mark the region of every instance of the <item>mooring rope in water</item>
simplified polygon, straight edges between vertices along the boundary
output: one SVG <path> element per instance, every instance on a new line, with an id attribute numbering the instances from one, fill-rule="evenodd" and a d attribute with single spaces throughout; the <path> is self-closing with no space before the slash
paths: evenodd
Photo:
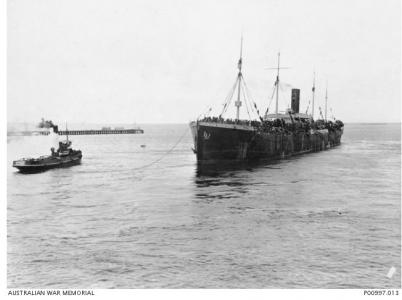
<path id="1" fill-rule="evenodd" d="M 143 169 L 153 165 L 154 164 L 160 161 L 174 150 L 184 137 L 188 131 L 188 129 L 187 127 L 176 143 L 170 149 L 157 159 L 147 164 L 140 167 L 134 168 L 133 170 Z"/>

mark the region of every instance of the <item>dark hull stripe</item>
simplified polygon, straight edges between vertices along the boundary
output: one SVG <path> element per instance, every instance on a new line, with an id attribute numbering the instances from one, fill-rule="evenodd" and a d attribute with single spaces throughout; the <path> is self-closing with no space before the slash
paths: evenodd
<path id="1" fill-rule="evenodd" d="M 194 148 L 199 162 L 234 161 L 267 160 L 273 160 L 306 153 L 320 151 L 340 144 L 341 138 L 343 131 L 340 130 L 329 132 L 325 130 L 316 131 L 312 133 L 298 132 L 300 133 L 284 133 L 280 132 L 274 133 L 259 133 L 254 130 L 240 130 L 217 125 L 211 126 L 204 123 L 198 124 L 194 122 L 190 124 L 194 140 Z"/>

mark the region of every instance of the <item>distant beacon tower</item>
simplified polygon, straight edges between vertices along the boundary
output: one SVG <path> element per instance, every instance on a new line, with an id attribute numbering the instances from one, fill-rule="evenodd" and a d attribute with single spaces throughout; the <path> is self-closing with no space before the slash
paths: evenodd
<path id="1" fill-rule="evenodd" d="M 300 95 L 300 89 L 292 89 L 291 92 L 291 108 L 294 114 L 295 113 L 299 113 L 299 109 Z"/>

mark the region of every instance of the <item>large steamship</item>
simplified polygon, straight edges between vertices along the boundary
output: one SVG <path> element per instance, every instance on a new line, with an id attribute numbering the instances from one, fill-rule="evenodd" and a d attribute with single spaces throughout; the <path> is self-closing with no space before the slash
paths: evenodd
<path id="1" fill-rule="evenodd" d="M 272 97 L 276 99 L 275 113 L 270 114 L 268 108 L 261 117 L 256 104 L 250 99 L 248 89 L 242 74 L 242 44 L 238 64 L 238 76 L 225 102 L 222 113 L 215 117 L 205 116 L 190 123 L 194 144 L 193 150 L 196 155 L 198 163 L 205 163 L 227 161 L 254 161 L 262 160 L 266 161 L 279 159 L 299 154 L 324 150 L 340 144 L 344 126 L 342 122 L 333 118 L 327 120 L 327 92 L 325 99 L 325 109 L 324 116 L 320 108 L 320 118 L 314 121 L 314 105 L 315 79 L 312 90 L 312 104 L 311 113 L 300 113 L 300 89 L 291 88 L 291 108 L 283 113 L 278 112 L 278 100 L 280 81 L 279 77 L 280 65 L 280 53 L 278 58 L 277 74 Z M 243 102 L 247 108 L 247 111 L 252 110 L 257 114 L 257 119 L 243 120 L 239 119 L 239 113 Z M 236 93 L 238 97 L 234 103 L 236 109 L 236 119 L 224 119 L 223 116 Z"/>

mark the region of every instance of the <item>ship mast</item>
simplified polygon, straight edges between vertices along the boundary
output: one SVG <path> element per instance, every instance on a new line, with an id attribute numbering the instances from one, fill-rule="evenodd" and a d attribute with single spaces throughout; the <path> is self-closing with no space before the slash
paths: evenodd
<path id="1" fill-rule="evenodd" d="M 243 40 L 243 36 L 241 36 L 240 55 L 240 57 L 238 63 L 238 70 L 239 68 L 238 77 L 238 95 L 236 103 L 235 101 L 236 110 L 237 108 L 236 115 L 236 119 L 239 120 L 240 106 L 241 108 L 242 102 L 240 101 L 240 97 L 241 91 L 240 92 L 241 87 L 241 79 L 242 75 L 241 71 L 242 67 L 242 50 Z"/>
<path id="2" fill-rule="evenodd" d="M 314 106 L 315 90 L 315 72 L 314 70 L 313 80 L 312 95 L 312 117 L 314 120 Z"/>
<path id="3" fill-rule="evenodd" d="M 280 52 L 278 52 L 278 62 L 277 73 L 276 84 L 275 82 L 276 88 L 276 103 L 275 114 L 278 115 L 278 108 L 279 92 L 279 78 L 280 62 Z"/>
<path id="4" fill-rule="evenodd" d="M 279 82 L 280 84 L 279 73 L 280 69 L 290 69 L 287 67 L 280 67 L 280 52 L 278 52 L 278 62 L 277 67 L 273 68 L 266 68 L 272 70 L 277 70 L 277 74 L 276 81 L 275 81 L 273 93 L 271 97 L 271 102 L 273 99 L 274 94 L 276 94 L 276 104 L 275 111 L 276 117 L 278 117 L 279 101 Z M 266 113 L 268 112 L 269 106 L 268 108 Z"/>
<path id="5" fill-rule="evenodd" d="M 325 101 L 325 121 L 327 121 L 327 105 L 328 95 L 327 90 L 328 84 L 326 84 L 326 88 Z"/>

